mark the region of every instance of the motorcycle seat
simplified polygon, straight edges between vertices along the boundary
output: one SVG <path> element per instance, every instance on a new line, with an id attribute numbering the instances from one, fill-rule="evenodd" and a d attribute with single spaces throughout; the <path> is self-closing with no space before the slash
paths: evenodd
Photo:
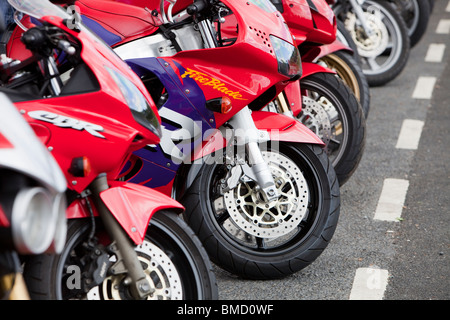
<path id="1" fill-rule="evenodd" d="M 113 43 L 108 43 L 111 45 L 129 40 L 131 40 L 144 35 L 149 35 L 155 32 L 159 27 L 155 18 L 149 11 L 144 8 L 108 0 L 79 0 L 74 3 L 80 10 L 80 14 L 100 25 L 109 32 L 121 38 Z"/>

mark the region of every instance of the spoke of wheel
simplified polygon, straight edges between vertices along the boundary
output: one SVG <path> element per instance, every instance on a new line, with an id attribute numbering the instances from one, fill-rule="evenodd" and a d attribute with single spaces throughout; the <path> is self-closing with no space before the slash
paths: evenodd
<path id="1" fill-rule="evenodd" d="M 341 142 L 335 139 L 330 139 L 330 140 L 327 147 L 328 147 L 329 150 L 335 150 L 331 148 L 333 148 L 333 147 L 338 149 L 341 144 Z"/>
<path id="2" fill-rule="evenodd" d="M 377 57 L 370 57 L 372 58 L 367 58 L 366 60 L 369 66 L 372 71 L 376 71 L 376 70 L 380 69 L 380 65 L 377 63 L 376 58 Z"/>

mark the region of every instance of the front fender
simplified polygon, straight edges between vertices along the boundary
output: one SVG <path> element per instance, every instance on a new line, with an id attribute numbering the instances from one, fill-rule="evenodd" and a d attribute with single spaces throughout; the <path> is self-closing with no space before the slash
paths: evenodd
<path id="1" fill-rule="evenodd" d="M 313 132 L 303 124 L 295 118 L 277 113 L 262 111 L 252 111 L 252 117 L 257 128 L 268 132 L 272 141 L 281 141 L 301 143 L 324 145 L 323 141 Z"/>
<path id="2" fill-rule="evenodd" d="M 282 114 L 264 111 L 252 111 L 252 117 L 257 129 L 269 132 L 270 140 L 313 144 L 324 146 L 323 142 L 319 137 L 303 124 L 295 118 Z M 202 145 L 193 152 L 192 162 L 194 162 L 226 147 L 227 143 L 225 138 L 217 128 L 207 141 L 204 141 Z"/>
<path id="3" fill-rule="evenodd" d="M 337 39 L 335 41 L 329 44 L 320 46 L 320 51 L 315 61 L 320 58 L 329 54 L 332 53 L 339 51 L 345 51 L 353 54 L 353 50 L 348 46 L 343 43 Z"/>
<path id="4" fill-rule="evenodd" d="M 183 212 L 184 208 L 180 203 L 164 194 L 160 192 L 144 186 L 136 184 L 118 181 L 109 181 L 110 188 L 100 193 L 100 198 L 136 245 L 141 244 L 144 238 L 151 218 L 154 213 L 160 210 L 167 209 L 174 209 L 179 212 Z M 71 204 L 67 211 L 67 219 L 84 218 L 89 217 L 89 214 L 85 207 L 84 200 L 81 199 Z M 94 209 L 94 216 L 98 214 Z"/>
<path id="5" fill-rule="evenodd" d="M 302 62 L 302 69 L 303 71 L 300 80 L 312 74 L 325 72 L 326 73 L 335 73 L 334 71 L 330 69 L 313 62 Z"/>
<path id="6" fill-rule="evenodd" d="M 343 43 L 337 39 L 333 43 L 316 46 L 309 46 L 305 48 L 301 51 L 302 62 L 316 62 L 320 58 L 334 52 L 340 51 L 344 51 L 348 52 L 352 54 L 354 53 L 353 49 Z"/>

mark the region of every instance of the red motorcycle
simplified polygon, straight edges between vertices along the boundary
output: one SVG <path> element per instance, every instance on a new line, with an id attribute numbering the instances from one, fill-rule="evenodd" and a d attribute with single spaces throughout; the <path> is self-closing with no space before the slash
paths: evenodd
<path id="1" fill-rule="evenodd" d="M 178 1 L 159 5 L 147 3 L 148 9 L 117 2 L 84 0 L 74 2 L 79 9 L 84 23 L 110 45 L 141 78 L 158 106 L 163 125 L 163 136 L 159 146 L 148 146 L 134 153 L 134 157 L 123 170 L 120 179 L 156 188 L 182 202 L 186 208 L 186 220 L 198 235 L 213 261 L 230 272 L 249 278 L 279 278 L 293 273 L 312 263 L 322 252 L 332 237 L 338 220 L 340 205 L 339 187 L 334 170 L 322 148 L 323 142 L 296 119 L 281 114 L 259 111 L 282 92 L 289 84 L 299 79 L 301 71 L 300 56 L 283 18 L 269 1 Z M 230 41 L 222 37 L 225 24 L 232 12 L 238 25 L 237 37 Z"/>
<path id="2" fill-rule="evenodd" d="M 295 116 L 325 142 L 325 149 L 332 162 L 337 174 L 340 185 L 344 184 L 356 169 L 363 154 L 365 138 L 365 121 L 362 117 L 367 117 L 370 103 L 368 83 L 357 61 L 350 55 L 351 49 L 336 40 L 336 21 L 333 11 L 325 0 L 306 1 L 272 0 L 276 8 L 283 14 L 301 54 L 302 60 L 302 75 L 300 81 L 301 93 L 298 85 L 291 85 L 286 88 L 285 93 L 268 106 L 267 110 Z M 108 4 L 113 8 L 106 8 L 100 4 L 83 0 L 79 2 L 81 11 L 88 19 L 92 19 L 117 35 L 117 22 L 105 18 L 105 9 L 114 11 L 113 7 L 122 8 L 112 3 Z M 228 13 L 221 25 L 222 40 L 232 41 L 236 36 L 236 18 Z M 182 1 L 165 2 L 163 6 L 168 13 L 166 19 L 177 20 L 185 8 Z M 151 54 L 145 50 L 143 55 L 136 51 L 128 52 L 121 48 L 123 39 L 112 45 L 122 57 L 141 57 Z M 124 3 L 143 8 L 154 8 L 148 0 L 113 0 L 113 2 Z M 181 50 L 191 49 L 197 46 L 185 44 L 187 41 L 181 33 L 178 38 L 181 43 Z M 347 86 L 339 82 L 332 73 L 336 73 Z M 157 51 L 150 53 L 155 56 L 165 55 L 165 53 Z M 100 15 L 91 9 L 95 8 L 103 11 Z M 362 116 L 357 101 L 361 101 Z M 352 92 L 356 95 L 356 101 L 352 95 Z"/>
<path id="3" fill-rule="evenodd" d="M 333 11 L 325 0 L 298 1 L 288 0 L 271 0 L 284 16 L 301 54 L 303 72 L 300 82 L 300 88 L 284 92 L 294 116 L 319 136 L 324 142 L 326 146 L 325 150 L 329 156 L 335 169 L 341 186 L 349 179 L 358 166 L 364 150 L 365 140 L 365 118 L 369 111 L 369 87 L 360 67 L 350 54 L 352 50 L 336 39 L 337 24 Z M 302 106 L 295 103 L 296 95 L 302 95 Z"/>
<path id="4" fill-rule="evenodd" d="M 39 137 L 51 151 L 68 180 L 68 203 L 67 216 L 69 220 L 66 244 L 59 255 L 42 255 L 26 260 L 24 275 L 32 299 L 217 299 L 217 286 L 207 254 L 196 236 L 178 214 L 184 210 L 182 205 L 159 192 L 140 185 L 115 180 L 123 165 L 133 152 L 148 144 L 159 143 L 161 135 L 160 118 L 154 103 L 140 79 L 116 54 L 91 32 L 60 8 L 47 1 L 37 0 L 26 1 L 8 0 L 15 9 L 29 16 L 34 25 L 24 32 L 21 38 L 23 44 L 33 55 L 24 61 L 13 61 L 3 66 L 1 91 L 10 97 Z"/>

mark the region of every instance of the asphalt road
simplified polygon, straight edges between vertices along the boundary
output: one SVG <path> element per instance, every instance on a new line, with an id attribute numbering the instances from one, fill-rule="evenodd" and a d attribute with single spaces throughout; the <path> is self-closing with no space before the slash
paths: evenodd
<path id="1" fill-rule="evenodd" d="M 335 235 L 323 254 L 312 265 L 282 280 L 252 281 L 240 279 L 215 267 L 219 288 L 219 299 L 226 300 L 349 300 L 354 286 L 357 271 L 366 268 L 387 271 L 386 284 L 381 287 L 381 296 L 376 299 L 393 300 L 446 300 L 450 298 L 449 282 L 450 266 L 450 142 L 449 138 L 450 115 L 450 35 L 436 32 L 440 20 L 450 20 L 450 12 L 446 11 L 449 1 L 437 0 L 424 37 L 411 51 L 407 66 L 397 78 L 382 87 L 371 88 L 371 108 L 367 123 L 367 141 L 363 158 L 356 172 L 341 189 L 341 215 Z M 373 218 L 386 179 L 401 179 L 409 183 L 400 219 L 396 221 L 384 221 Z M 396 146 L 404 119 L 421 120 L 424 124 L 417 149 L 400 149 Z M 413 92 L 420 76 L 436 78 L 431 98 L 413 98 Z M 433 43 L 446 44 L 442 62 L 428 62 L 424 60 L 429 47 Z"/>

